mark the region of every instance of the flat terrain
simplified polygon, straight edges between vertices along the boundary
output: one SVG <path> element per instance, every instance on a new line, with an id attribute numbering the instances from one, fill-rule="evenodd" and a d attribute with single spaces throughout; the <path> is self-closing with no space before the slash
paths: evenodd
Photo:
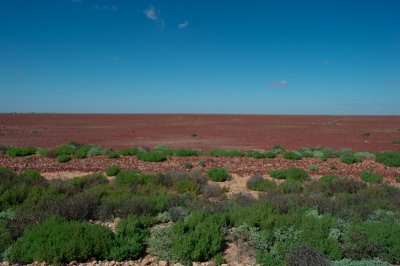
<path id="1" fill-rule="evenodd" d="M 400 145 L 392 144 L 394 140 L 400 139 L 400 116 L 300 116 L 278 115 L 219 115 L 139 114 L 0 114 L 0 145 L 8 146 L 12 145 L 19 146 L 31 145 L 41 147 L 49 147 L 66 143 L 73 140 L 83 143 L 93 143 L 107 147 L 119 148 L 124 147 L 152 147 L 159 144 L 164 144 L 172 148 L 195 148 L 206 150 L 217 147 L 246 150 L 257 149 L 268 149 L 277 144 L 281 145 L 288 149 L 321 146 L 337 149 L 347 147 L 357 150 L 378 151 L 387 150 L 400 151 Z M 364 136 L 366 132 L 370 132 L 369 136 Z"/>

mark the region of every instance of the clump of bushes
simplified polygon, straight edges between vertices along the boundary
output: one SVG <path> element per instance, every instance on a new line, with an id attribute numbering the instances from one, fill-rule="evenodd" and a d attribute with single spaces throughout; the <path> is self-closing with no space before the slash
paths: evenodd
<path id="1" fill-rule="evenodd" d="M 379 175 L 375 173 L 363 171 L 360 175 L 361 179 L 362 180 L 369 183 L 381 183 L 383 178 Z"/>
<path id="2" fill-rule="evenodd" d="M 61 163 L 65 163 L 71 160 L 71 156 L 64 154 L 60 154 L 62 155 L 58 155 L 56 158 L 57 161 Z"/>
<path id="3" fill-rule="evenodd" d="M 107 259 L 107 255 L 113 246 L 114 238 L 113 233 L 108 228 L 98 225 L 91 225 L 84 222 L 66 221 L 54 215 L 42 223 L 33 226 L 27 229 L 22 236 L 12 247 L 10 256 L 12 260 L 21 262 L 26 264 L 36 261 L 44 261 L 58 264 L 61 263 L 67 263 L 74 260 L 85 262 L 90 258 L 95 257 L 101 260 Z"/>
<path id="4" fill-rule="evenodd" d="M 186 157 L 189 156 L 199 156 L 201 153 L 199 151 L 184 149 L 180 149 L 178 150 L 174 150 L 173 153 L 174 156 Z"/>
<path id="5" fill-rule="evenodd" d="M 309 246 L 305 245 L 293 245 L 288 251 L 288 252 L 285 257 L 286 264 L 289 266 L 308 266 L 312 265 L 325 266 L 329 266 L 331 265 L 330 261 L 326 258 L 324 254 L 317 250 Z"/>
<path id="6" fill-rule="evenodd" d="M 296 151 L 285 151 L 283 155 L 284 159 L 295 160 L 301 160 L 302 158 L 301 153 L 300 153 Z"/>
<path id="7" fill-rule="evenodd" d="M 163 152 L 157 151 L 151 151 L 147 152 L 139 152 L 137 155 L 138 159 L 143 161 L 150 162 L 161 162 L 166 160 L 167 158 L 167 157 Z"/>
<path id="8" fill-rule="evenodd" d="M 222 182 L 227 181 L 230 177 L 230 176 L 228 172 L 225 168 L 212 168 L 207 171 L 207 176 L 213 181 L 218 182 Z"/>
<path id="9" fill-rule="evenodd" d="M 121 170 L 119 165 L 113 165 L 109 167 L 105 170 L 107 176 L 115 176 L 119 174 Z"/>
<path id="10" fill-rule="evenodd" d="M 319 166 L 315 164 L 312 164 L 307 168 L 311 171 L 318 171 L 319 170 Z"/>
<path id="11" fill-rule="evenodd" d="M 123 149 L 119 150 L 119 153 L 123 156 L 134 156 L 138 154 L 139 150 L 136 148 L 125 148 L 127 149 Z"/>
<path id="12" fill-rule="evenodd" d="M 220 157 L 244 157 L 245 155 L 245 153 L 240 151 L 231 149 L 227 149 L 215 148 L 210 153 L 211 156 Z"/>
<path id="13" fill-rule="evenodd" d="M 108 158 L 111 159 L 113 159 L 120 158 L 121 154 L 117 151 L 112 151 L 114 152 L 110 152 L 108 155 Z"/>
<path id="14" fill-rule="evenodd" d="M 266 191 L 276 186 L 275 182 L 272 181 L 264 178 L 261 176 L 251 176 L 247 182 L 246 183 L 247 188 L 257 191 Z"/>
<path id="15" fill-rule="evenodd" d="M 260 152 L 256 151 L 257 152 L 250 152 L 246 155 L 249 157 L 256 158 L 256 159 L 263 158 L 274 158 L 276 157 L 276 153 L 271 151 L 264 152 Z"/>
<path id="16" fill-rule="evenodd" d="M 376 162 L 382 163 L 388 166 L 400 167 L 400 152 L 388 152 L 390 151 L 386 152 L 378 153 L 376 156 Z"/>
<path id="17" fill-rule="evenodd" d="M 341 162 L 348 164 L 351 164 L 358 163 L 361 161 L 355 156 L 353 155 L 355 154 L 350 154 L 352 155 L 345 155 L 341 156 Z"/>
<path id="18" fill-rule="evenodd" d="M 36 153 L 36 148 L 31 146 L 27 146 L 29 147 L 8 147 L 6 150 L 6 154 L 11 157 L 28 156 Z"/>
<path id="19" fill-rule="evenodd" d="M 308 179 L 309 175 L 303 169 L 297 168 L 288 168 L 290 169 L 282 170 L 274 170 L 269 173 L 270 176 L 277 179 L 285 179 L 289 180 L 302 181 Z"/>

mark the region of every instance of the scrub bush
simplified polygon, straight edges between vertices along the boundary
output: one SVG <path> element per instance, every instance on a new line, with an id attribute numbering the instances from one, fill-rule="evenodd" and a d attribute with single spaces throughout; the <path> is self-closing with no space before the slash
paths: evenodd
<path id="1" fill-rule="evenodd" d="M 293 151 L 285 151 L 283 155 L 284 159 L 295 160 L 301 160 L 302 158 L 301 154 L 299 152 Z"/>
<path id="2" fill-rule="evenodd" d="M 293 180 L 302 181 L 308 179 L 309 175 L 303 169 L 297 168 L 288 168 L 290 169 L 282 170 L 274 170 L 269 173 L 270 176 L 277 179 L 285 179 L 289 180 L 289 179 Z"/>
<path id="3" fill-rule="evenodd" d="M 60 154 L 62 155 L 58 155 L 56 158 L 57 161 L 61 163 L 65 163 L 71 160 L 71 157 L 70 156 L 65 154 Z"/>
<path id="4" fill-rule="evenodd" d="M 271 181 L 272 180 L 265 179 L 261 176 L 251 176 L 247 182 L 246 183 L 247 188 L 252 190 L 259 191 L 266 191 L 276 186 L 275 182 Z"/>
<path id="5" fill-rule="evenodd" d="M 157 151 L 151 151 L 147 152 L 139 152 L 137 155 L 138 159 L 143 161 L 152 162 L 161 162 L 166 160 L 167 158 L 167 157 L 163 152 Z"/>
<path id="6" fill-rule="evenodd" d="M 8 147 L 6 151 L 6 154 L 11 157 L 27 156 L 30 155 L 35 154 L 36 150 L 36 148 L 31 146 L 27 146 L 29 147 Z"/>
<path id="7" fill-rule="evenodd" d="M 109 167 L 105 170 L 107 176 L 115 176 L 119 174 L 121 170 L 119 165 L 113 165 Z"/>
<path id="8" fill-rule="evenodd" d="M 389 166 L 399 167 L 400 165 L 400 152 L 381 152 L 383 153 L 378 153 L 376 156 L 376 162 L 379 162 Z"/>
<path id="9" fill-rule="evenodd" d="M 370 172 L 363 171 L 360 175 L 361 179 L 362 180 L 369 183 L 381 183 L 383 178 L 380 175 Z"/>
<path id="10" fill-rule="evenodd" d="M 212 181 L 217 182 L 222 182 L 227 181 L 230 177 L 228 171 L 224 168 L 212 168 L 207 171 L 207 175 Z"/>
<path id="11" fill-rule="evenodd" d="M 228 149 L 214 148 L 210 153 L 211 156 L 220 157 L 244 157 L 245 155 L 245 153 L 237 150 Z"/>

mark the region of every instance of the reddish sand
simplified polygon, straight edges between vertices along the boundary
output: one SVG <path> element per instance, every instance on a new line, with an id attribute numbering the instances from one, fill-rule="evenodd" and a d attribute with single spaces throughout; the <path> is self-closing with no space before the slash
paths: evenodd
<path id="1" fill-rule="evenodd" d="M 207 150 L 216 147 L 234 148 L 243 150 L 260 149 L 268 149 L 277 144 L 281 145 L 288 149 L 296 149 L 302 147 L 324 146 L 337 149 L 347 147 L 357 150 L 379 151 L 386 150 L 400 151 L 400 145 L 392 144 L 394 140 L 400 139 L 400 116 L 307 116 L 261 115 L 188 115 L 170 114 L 166 115 L 150 114 L 34 114 L 0 114 L 0 145 L 7 146 L 11 145 L 20 146 L 32 145 L 40 147 L 46 147 L 58 145 L 74 140 L 83 143 L 92 143 L 108 147 L 152 147 L 158 144 L 164 144 L 172 148 L 196 148 Z M 363 132 L 370 132 L 370 136 L 363 136 Z"/>

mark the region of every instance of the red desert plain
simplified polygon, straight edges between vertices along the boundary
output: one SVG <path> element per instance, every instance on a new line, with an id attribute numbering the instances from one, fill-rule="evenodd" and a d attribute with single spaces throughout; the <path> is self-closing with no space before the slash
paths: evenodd
<path id="1" fill-rule="evenodd" d="M 112 148 L 133 147 L 151 148 L 160 143 L 172 148 L 192 148 L 204 150 L 209 150 L 216 147 L 249 150 L 269 149 L 274 145 L 280 145 L 288 149 L 322 146 L 336 149 L 349 148 L 360 151 L 371 151 L 375 152 L 385 150 L 400 151 L 400 145 L 392 143 L 400 137 L 400 116 L 328 116 L 280 115 L 237 115 L 159 114 L 0 114 L 0 145 L 7 146 L 24 146 L 31 145 L 39 147 L 50 147 L 66 143 L 72 140 L 82 143 L 92 143 Z"/>

